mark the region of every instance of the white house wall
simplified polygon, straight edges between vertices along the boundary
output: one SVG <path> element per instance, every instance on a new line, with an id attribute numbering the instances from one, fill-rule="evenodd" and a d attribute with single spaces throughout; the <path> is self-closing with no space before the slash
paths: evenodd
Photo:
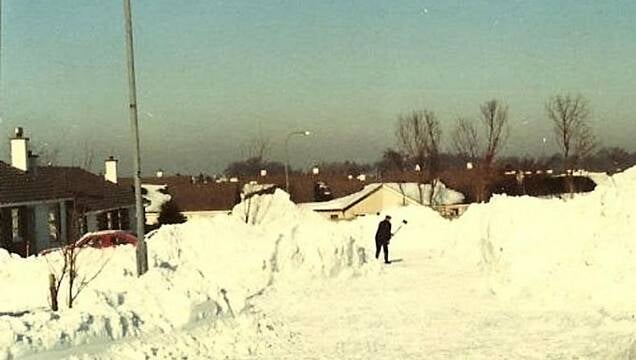
<path id="1" fill-rule="evenodd" d="M 148 225 L 154 225 L 158 224 L 158 221 L 159 213 L 153 212 L 146 212 L 145 215 L 145 224 Z M 134 222 L 132 222 L 133 219 L 131 217 L 131 225 L 132 224 L 134 224 Z M 133 214 L 135 210 L 133 208 Z"/>
<path id="2" fill-rule="evenodd" d="M 329 220 L 337 220 L 344 219 L 344 212 L 340 210 L 336 210 L 332 211 L 316 211 L 316 213 Z"/>
<path id="3" fill-rule="evenodd" d="M 384 203 L 383 189 L 381 188 L 374 192 L 363 200 L 348 209 L 344 213 L 344 218 L 349 219 L 353 218 L 359 215 L 374 214 L 382 210 Z"/>
<path id="4" fill-rule="evenodd" d="M 373 193 L 366 198 L 345 211 L 344 218 L 351 219 L 361 215 L 375 214 L 381 212 L 385 209 L 393 208 L 418 203 L 394 191 L 383 186 L 377 191 Z"/>

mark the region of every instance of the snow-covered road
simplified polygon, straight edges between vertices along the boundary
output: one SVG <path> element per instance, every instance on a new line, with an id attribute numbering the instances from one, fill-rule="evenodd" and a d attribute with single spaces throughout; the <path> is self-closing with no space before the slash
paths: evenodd
<path id="1" fill-rule="evenodd" d="M 202 322 L 175 332 L 135 338 L 109 344 L 94 344 L 58 352 L 42 353 L 33 358 L 42 359 L 72 358 L 77 359 L 209 359 L 216 358 L 239 359 L 636 359 L 636 348 L 631 348 L 635 319 L 613 319 L 602 313 L 582 310 L 578 308 L 541 308 L 530 303 L 505 303 L 489 291 L 483 275 L 477 268 L 460 269 L 431 250 L 401 250 L 397 245 L 393 263 L 387 266 L 375 261 L 368 265 L 364 276 L 351 277 L 345 276 L 306 282 L 300 287 L 294 282 L 280 279 L 265 294 L 252 299 L 254 314 L 220 322 Z"/>
<path id="2" fill-rule="evenodd" d="M 484 290 L 483 277 L 475 268 L 449 272 L 448 265 L 423 250 L 418 252 L 395 254 L 404 260 L 386 266 L 378 265 L 375 274 L 351 280 L 345 279 L 317 282 L 310 287 L 299 288 L 280 284 L 259 301 L 259 306 L 285 323 L 297 336 L 293 347 L 283 349 L 282 353 L 270 354 L 272 358 L 334 359 L 581 359 L 636 358 L 636 349 L 627 349 L 636 322 L 632 319 L 618 321 L 607 318 L 603 314 L 574 312 L 569 309 L 547 309 L 503 303 L 492 294 Z"/>

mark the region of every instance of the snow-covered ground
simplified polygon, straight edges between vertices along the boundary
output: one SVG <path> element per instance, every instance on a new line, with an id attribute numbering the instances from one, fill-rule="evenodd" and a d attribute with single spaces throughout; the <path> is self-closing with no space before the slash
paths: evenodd
<path id="1" fill-rule="evenodd" d="M 375 227 L 384 214 L 336 224 L 292 204 L 282 192 L 253 198 L 249 204 L 239 204 L 233 215 L 163 227 L 148 237 L 151 270 L 139 279 L 134 276 L 134 249 L 129 247 L 101 250 L 84 250 L 79 256 L 78 277 L 92 279 L 78 296 L 74 309 L 47 310 L 47 279 L 50 269 L 60 268 L 58 255 L 17 259 L 0 250 L 0 359 L 30 358 L 35 359 L 207 358 L 444 359 L 636 359 L 636 254 L 636 169 L 630 169 L 603 182 L 592 192 L 568 200 L 497 196 L 488 204 L 473 204 L 460 219 L 447 220 L 425 207 L 409 207 L 387 210 L 397 225 L 403 218 L 409 221 L 390 242 L 392 264 L 384 265 L 373 258 Z"/>

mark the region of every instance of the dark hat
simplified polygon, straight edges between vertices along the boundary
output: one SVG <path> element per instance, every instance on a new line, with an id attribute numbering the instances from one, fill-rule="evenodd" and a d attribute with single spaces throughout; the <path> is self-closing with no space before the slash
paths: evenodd
<path id="1" fill-rule="evenodd" d="M 391 217 L 390 215 L 386 215 L 386 217 L 385 217 L 388 221 L 389 219 L 390 221 Z"/>

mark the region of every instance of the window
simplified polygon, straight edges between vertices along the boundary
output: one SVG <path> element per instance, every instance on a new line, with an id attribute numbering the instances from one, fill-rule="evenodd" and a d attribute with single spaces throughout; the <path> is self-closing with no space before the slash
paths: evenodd
<path id="1" fill-rule="evenodd" d="M 96 216 L 97 218 L 97 230 L 107 230 L 108 228 L 108 221 L 106 213 L 101 213 Z"/>
<path id="2" fill-rule="evenodd" d="M 49 206 L 48 216 L 48 220 L 49 238 L 51 242 L 59 242 L 61 237 L 60 230 L 61 232 L 60 215 L 60 209 L 59 204 L 53 204 Z"/>
<path id="3" fill-rule="evenodd" d="M 96 248 L 100 248 L 102 244 L 102 240 L 100 237 L 96 236 L 91 238 L 86 242 L 86 246 L 94 247 Z"/>
<path id="4" fill-rule="evenodd" d="M 21 221 L 20 217 L 21 213 L 19 208 L 12 208 L 11 211 L 12 234 L 12 241 L 15 242 L 22 242 L 23 240 L 23 235 L 21 231 Z"/>
<path id="5" fill-rule="evenodd" d="M 130 217 L 129 210 L 127 209 L 121 209 L 119 210 L 120 222 L 120 229 L 125 230 L 129 230 L 130 228 L 130 220 L 129 215 Z"/>
<path id="6" fill-rule="evenodd" d="M 107 225 L 107 229 L 111 230 L 114 229 L 113 213 L 111 212 L 107 212 L 106 215 Z"/>

